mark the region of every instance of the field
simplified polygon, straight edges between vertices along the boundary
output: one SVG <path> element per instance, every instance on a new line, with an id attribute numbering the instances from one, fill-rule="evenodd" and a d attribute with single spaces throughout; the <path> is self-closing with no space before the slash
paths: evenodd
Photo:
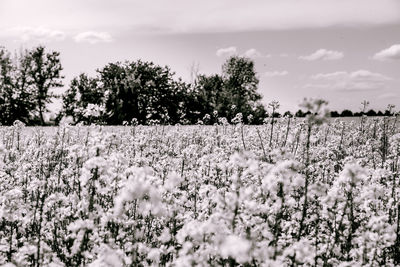
<path id="1" fill-rule="evenodd" d="M 64 126 L 49 128 L 28 128 L 19 123 L 11 127 L 0 127 L 0 265 L 15 266 L 245 266 L 394 266 L 400 264 L 400 129 L 397 117 L 365 118 L 356 121 L 326 120 L 317 116 L 302 120 L 286 118 L 259 126 L 236 125 L 194 126 L 133 126 L 115 127 L 93 126 Z"/>

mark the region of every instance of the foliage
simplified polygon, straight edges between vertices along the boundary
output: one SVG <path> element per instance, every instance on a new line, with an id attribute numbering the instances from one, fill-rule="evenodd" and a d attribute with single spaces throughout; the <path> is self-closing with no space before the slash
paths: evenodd
<path id="1" fill-rule="evenodd" d="M 223 68 L 223 75 L 198 75 L 194 83 L 190 85 L 173 78 L 174 74 L 169 67 L 161 67 L 151 62 L 137 61 L 121 63 L 111 63 L 98 70 L 98 76 L 94 78 L 89 77 L 84 73 L 72 80 L 70 87 L 63 96 L 63 109 L 59 117 L 66 116 L 71 116 L 75 122 L 91 123 L 95 122 L 113 125 L 135 122 L 142 125 L 161 124 L 212 124 L 218 122 L 217 117 L 225 117 L 229 122 L 239 113 L 243 113 L 243 122 L 261 124 L 266 115 L 266 110 L 259 101 L 261 97 L 256 91 L 258 83 L 252 60 L 234 57 L 227 60 Z M 101 107 L 104 112 L 100 112 L 98 117 L 85 117 L 86 109 L 89 104 Z"/>
<path id="2" fill-rule="evenodd" d="M 254 66 L 254 62 L 248 58 L 243 57 L 233 56 L 226 61 L 222 67 L 222 75 L 215 74 L 210 76 L 202 75 L 198 76 L 192 93 L 195 100 L 195 108 L 197 111 L 197 119 L 207 124 L 212 124 L 217 122 L 217 117 L 214 113 L 219 117 L 223 117 L 230 121 L 238 114 L 242 114 L 243 122 L 250 124 L 261 124 L 267 115 L 265 108 L 260 101 L 262 96 L 257 92 L 258 80 Z"/>
<path id="3" fill-rule="evenodd" d="M 2 115 L 0 122 L 5 125 L 11 125 L 14 121 L 18 120 L 28 124 L 34 124 L 38 121 L 41 125 L 45 125 L 44 114 L 47 110 L 46 105 L 51 102 L 54 95 L 50 90 L 62 86 L 61 65 L 58 52 L 46 53 L 44 47 L 39 46 L 30 50 L 26 50 L 22 52 L 13 59 L 10 54 L 4 49 L 0 49 L 0 111 Z"/>
<path id="4" fill-rule="evenodd" d="M 38 112 L 41 125 L 45 125 L 44 114 L 47 110 L 46 104 L 50 103 L 55 94 L 49 90 L 63 86 L 62 81 L 63 76 L 61 75 L 62 67 L 60 59 L 60 52 L 55 52 L 45 53 L 45 47 L 40 46 L 28 51 L 26 56 L 28 61 L 28 75 L 30 78 L 33 92 L 33 96 L 35 103 L 35 107 Z"/>
<path id="5" fill-rule="evenodd" d="M 235 110 L 239 112 L 243 114 L 244 118 L 250 115 L 255 108 L 257 103 L 262 97 L 257 91 L 259 81 L 257 77 L 253 61 L 249 58 L 236 56 L 231 56 L 224 64 L 222 68 L 222 76 L 224 80 L 226 91 L 232 104 L 235 106 L 235 109 L 223 115 L 230 119 L 236 114 Z"/>
<path id="6" fill-rule="evenodd" d="M 0 112 L 2 115 L 0 118 L 0 123 L 4 125 L 11 125 L 14 121 L 19 120 L 29 124 L 33 118 L 35 105 L 34 98 L 34 94 L 32 86 L 32 80 L 28 73 L 30 66 L 30 62 L 26 51 L 22 52 L 17 58 L 13 59 L 10 54 L 4 49 L 0 49 Z"/>
<path id="7" fill-rule="evenodd" d="M 89 111 L 95 106 L 100 107 L 104 105 L 104 92 L 100 86 L 100 82 L 97 78 L 93 78 L 89 77 L 85 74 L 81 74 L 72 80 L 68 89 L 62 96 L 63 103 L 62 114 L 60 114 L 60 117 L 71 117 L 75 123 L 82 122 L 89 124 L 93 122 L 94 123 L 99 123 L 103 121 L 100 112 L 97 115 Z"/>
<path id="8" fill-rule="evenodd" d="M 91 77 L 83 73 L 72 79 L 69 86 L 62 96 L 62 109 L 55 119 L 55 123 L 70 121 L 74 123 L 117 125 L 135 124 L 148 125 L 163 124 L 203 124 L 210 125 L 224 121 L 234 124 L 238 114 L 241 114 L 241 123 L 261 125 L 267 117 L 281 117 L 280 113 L 271 109 L 272 114 L 268 114 L 267 109 L 261 101 L 262 97 L 257 91 L 259 82 L 253 61 L 249 58 L 238 56 L 232 56 L 222 65 L 222 74 L 198 75 L 198 69 L 193 67 L 192 83 L 188 84 L 174 77 L 174 72 L 167 66 L 161 67 L 152 62 L 138 61 L 110 63 L 98 70 L 96 76 Z M 62 66 L 59 52 L 46 52 L 43 45 L 30 50 L 26 50 L 12 58 L 9 52 L 2 48 L 0 50 L 0 111 L 2 115 L 0 121 L 1 125 L 11 125 L 16 119 L 28 125 L 46 125 L 45 115 L 49 112 L 48 105 L 56 96 L 53 89 L 63 86 Z M 367 113 L 368 101 L 363 101 L 361 112 L 353 113 L 347 109 L 341 113 L 334 111 L 330 112 L 333 117 L 362 116 L 394 116 L 393 106 L 389 105 L 384 112 L 370 109 Z M 299 110 L 293 116 L 304 117 L 309 113 Z M 283 116 L 291 116 L 291 112 L 286 111 Z"/>
<path id="9" fill-rule="evenodd" d="M 108 124 L 115 125 L 121 124 L 125 121 L 129 122 L 134 118 L 141 124 L 150 124 L 152 121 L 164 124 L 177 124 L 184 116 L 185 97 L 187 88 L 183 82 L 173 80 L 174 73 L 167 67 L 158 66 L 151 62 L 140 61 L 113 64 L 109 64 L 99 71 L 100 76 L 99 78 L 102 83 L 106 97 L 105 102 L 105 107 L 109 115 L 106 121 Z"/>

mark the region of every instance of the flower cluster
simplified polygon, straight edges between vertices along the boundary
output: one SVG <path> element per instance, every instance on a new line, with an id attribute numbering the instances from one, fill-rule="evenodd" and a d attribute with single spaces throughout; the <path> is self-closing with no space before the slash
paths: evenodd
<path id="1" fill-rule="evenodd" d="M 131 125 L 118 127 L 88 126 L 70 126 L 66 123 L 57 128 L 28 128 L 17 122 L 14 126 L 0 128 L 0 265 L 13 266 L 291 266 L 380 266 L 395 266 L 400 264 L 400 182 L 400 135 L 396 117 L 373 120 L 363 119 L 361 128 L 359 121 L 340 121 L 327 118 L 323 101 L 307 100 L 303 106 L 311 112 L 307 119 L 278 119 L 261 126 L 233 125 L 223 118 L 215 126 L 141 126 L 132 120 Z M 243 118 L 239 113 L 234 122 L 239 124 Z M 275 111 L 278 107 L 274 102 L 271 106 Z"/>

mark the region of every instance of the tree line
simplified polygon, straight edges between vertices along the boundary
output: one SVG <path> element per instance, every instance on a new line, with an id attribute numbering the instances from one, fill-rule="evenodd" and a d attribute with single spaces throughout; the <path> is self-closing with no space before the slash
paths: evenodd
<path id="1" fill-rule="evenodd" d="M 46 47 L 40 46 L 13 54 L 0 46 L 0 124 L 11 125 L 16 119 L 28 125 L 38 125 L 57 124 L 64 119 L 74 124 L 79 123 L 87 124 L 94 123 L 110 125 L 133 124 L 149 125 L 154 124 L 214 124 L 224 120 L 228 122 L 240 121 L 251 124 L 261 124 L 268 116 L 277 117 L 282 116 L 277 110 L 280 104 L 273 101 L 266 107 L 261 102 L 262 97 L 257 91 L 259 82 L 253 61 L 247 57 L 232 56 L 223 64 L 221 74 L 205 75 L 196 75 L 192 82 L 188 83 L 179 78 L 175 78 L 175 73 L 167 66 L 161 66 L 143 60 L 110 63 L 96 71 L 96 75 L 92 76 L 83 73 L 72 79 L 66 91 L 61 95 L 54 95 L 53 88 L 64 87 L 60 52 L 46 51 Z M 55 98 L 62 98 L 62 110 L 50 121 L 46 121 L 45 115 L 48 111 L 48 105 Z M 341 113 L 331 112 L 332 117 L 358 115 L 346 110 Z M 294 114 L 286 111 L 283 115 L 303 117 L 307 114 L 300 110 Z M 362 114 L 371 115 L 380 115 L 379 112 L 370 111 Z"/>

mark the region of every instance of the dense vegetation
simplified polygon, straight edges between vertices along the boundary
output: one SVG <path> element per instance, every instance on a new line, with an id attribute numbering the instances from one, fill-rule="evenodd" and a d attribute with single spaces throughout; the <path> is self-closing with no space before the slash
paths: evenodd
<path id="1" fill-rule="evenodd" d="M 13 126 L 0 128 L 0 264 L 11 263 L 17 266 L 234 266 L 381 266 L 400 265 L 400 134 L 398 117 L 366 118 L 349 122 L 327 119 L 328 112 L 324 107 L 325 101 L 306 101 L 302 108 L 311 113 L 304 119 L 291 118 L 269 119 L 266 124 L 259 126 L 244 125 L 239 116 L 235 116 L 236 124 L 227 124 L 226 119 L 213 126 L 123 126 L 115 127 L 62 125 L 56 128 L 25 128 L 21 122 L 16 122 Z"/>
<path id="2" fill-rule="evenodd" d="M 95 78 L 82 74 L 74 78 L 65 92 L 61 97 L 63 101 L 63 108 L 52 123 L 57 123 L 63 118 L 67 118 L 76 123 L 98 123 L 112 125 L 120 125 L 124 123 L 135 124 L 194 124 L 200 122 L 215 123 L 217 117 L 225 117 L 230 121 L 238 112 L 242 113 L 245 122 L 261 123 L 266 116 L 266 110 L 260 102 L 261 96 L 257 91 L 259 81 L 256 76 L 254 64 L 250 59 L 236 56 L 228 59 L 222 68 L 222 75 L 199 75 L 192 84 L 185 83 L 180 79 L 175 79 L 174 74 L 168 66 L 162 67 L 151 62 L 137 61 L 131 61 L 111 63 L 98 70 Z M 24 51 L 13 58 L 9 52 L 4 49 L 0 49 L 0 112 L 5 115 L 0 118 L 0 123 L 4 125 L 11 125 L 16 119 L 30 125 L 45 125 L 44 113 L 48 111 L 46 106 L 55 96 L 50 89 L 63 86 L 61 73 L 62 69 L 58 52 L 46 52 L 44 47 L 38 47 L 31 50 Z"/>
<path id="3" fill-rule="evenodd" d="M 192 83 L 187 83 L 175 78 L 174 72 L 167 66 L 162 67 L 150 62 L 145 62 L 141 60 L 111 63 L 97 70 L 97 75 L 91 77 L 84 73 L 72 79 L 63 95 L 54 95 L 53 88 L 63 87 L 62 67 L 59 52 L 46 52 L 45 47 L 37 47 L 12 56 L 5 48 L 0 48 L 0 115 L 0 125 L 11 125 L 16 119 L 28 125 L 40 125 L 57 124 L 63 119 L 73 123 L 113 125 L 132 124 L 148 125 L 161 124 L 211 124 L 218 123 L 218 118 L 233 122 L 237 114 L 241 114 L 242 121 L 247 124 L 262 124 L 267 117 L 279 117 L 278 104 L 273 101 L 266 107 L 261 103 L 261 95 L 257 92 L 259 80 L 252 60 L 244 57 L 234 56 L 230 58 L 223 64 L 221 74 L 207 75 L 195 74 Z M 331 111 L 331 117 L 362 116 L 387 116 L 393 114 L 393 107 L 389 106 L 385 112 L 368 110 L 365 104 L 361 112 L 354 113 L 348 110 L 341 112 Z M 56 97 L 62 98 L 62 110 L 47 121 L 44 116 L 48 113 L 48 104 Z M 307 111 L 299 109 L 295 114 L 288 112 L 283 113 L 284 116 L 306 117 Z"/>

